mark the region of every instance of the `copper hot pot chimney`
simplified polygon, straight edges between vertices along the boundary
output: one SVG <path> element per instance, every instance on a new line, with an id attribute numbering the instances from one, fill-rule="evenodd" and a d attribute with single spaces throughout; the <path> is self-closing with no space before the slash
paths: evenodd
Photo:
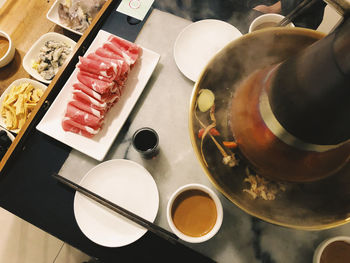
<path id="1" fill-rule="evenodd" d="M 327 177 L 339 171 L 348 161 L 350 156 L 350 21 L 349 15 L 344 21 L 334 32 L 305 49 L 294 56 L 277 65 L 262 69 L 253 73 L 242 83 L 233 96 L 231 114 L 231 129 L 234 136 L 244 157 L 250 162 L 258 174 L 274 179 L 296 182 L 302 182 L 313 181 Z"/>

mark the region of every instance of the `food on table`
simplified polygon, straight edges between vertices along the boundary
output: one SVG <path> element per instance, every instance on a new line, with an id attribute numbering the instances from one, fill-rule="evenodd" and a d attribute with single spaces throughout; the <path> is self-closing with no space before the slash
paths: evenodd
<path id="1" fill-rule="evenodd" d="M 210 196 L 210 195 L 200 190 L 195 189 L 191 189 L 183 192 L 178 195 L 175 200 L 172 206 L 171 210 L 171 214 L 174 224 L 178 230 L 186 235 L 193 237 L 200 237 L 205 235 L 211 231 L 216 223 L 217 219 L 217 209 L 214 200 Z"/>
<path id="2" fill-rule="evenodd" d="M 350 245 L 348 242 L 344 241 L 334 241 L 327 245 L 321 255 L 320 259 L 320 263 L 346 263 L 350 262 Z"/>
<path id="3" fill-rule="evenodd" d="M 5 96 L 3 101 L 1 105 L 1 115 L 4 119 L 5 124 L 7 129 L 12 130 L 21 129 L 40 99 L 43 93 L 43 90 L 35 87 L 29 83 L 25 82 L 17 86 L 13 85 L 9 93 Z"/>
<path id="4" fill-rule="evenodd" d="M 238 146 L 238 144 L 234 141 L 223 141 L 223 145 L 228 148 L 231 149 L 237 148 Z"/>
<path id="5" fill-rule="evenodd" d="M 276 196 L 278 193 L 286 191 L 286 186 L 282 183 L 268 180 L 258 175 L 254 174 L 251 173 L 248 167 L 246 167 L 246 177 L 243 182 L 247 182 L 250 186 L 249 189 L 243 189 L 243 192 L 250 194 L 253 199 L 260 198 L 271 201 L 275 200 Z"/>
<path id="6" fill-rule="evenodd" d="M 66 26 L 78 32 L 83 33 L 89 26 L 94 18 L 102 7 L 106 0 L 65 0 L 60 3 L 58 9 L 59 18 L 62 23 Z"/>
<path id="7" fill-rule="evenodd" d="M 6 152 L 10 145 L 11 145 L 12 141 L 9 137 L 6 131 L 2 130 L 0 130 L 0 159 L 4 156 Z"/>
<path id="8" fill-rule="evenodd" d="M 55 76 L 59 69 L 63 64 L 72 51 L 72 47 L 61 41 L 50 40 L 45 42 L 44 46 L 40 48 L 40 53 L 36 61 L 34 61 L 32 67 L 46 80 L 51 80 Z"/>
<path id="9" fill-rule="evenodd" d="M 209 132 L 209 134 L 213 135 L 214 136 L 220 136 L 220 132 L 215 128 L 211 128 Z M 202 127 L 198 132 L 198 138 L 201 139 L 205 131 L 204 127 L 203 129 Z"/>
<path id="10" fill-rule="evenodd" d="M 103 125 L 106 114 L 113 105 L 117 103 L 123 92 L 128 75 L 140 55 L 141 48 L 135 44 L 114 36 L 110 36 L 106 42 L 94 52 L 84 57 L 80 57 L 77 66 L 78 71 L 77 76 L 77 82 L 73 84 L 72 99 L 68 102 L 65 114 L 62 123 L 63 130 L 75 133 L 91 138 L 99 132 Z M 108 51 L 107 47 L 111 48 Z"/>
<path id="11" fill-rule="evenodd" d="M 9 43 L 8 39 L 2 36 L 0 36 L 0 59 L 5 55 L 9 48 Z"/>
<path id="12" fill-rule="evenodd" d="M 197 101 L 198 107 L 201 112 L 205 112 L 209 110 L 213 105 L 215 100 L 215 96 L 211 90 L 207 89 L 202 89 L 199 91 L 199 95 Z"/>
<path id="13" fill-rule="evenodd" d="M 223 144 L 223 147 L 221 144 L 214 136 L 220 136 L 220 132 L 216 129 L 215 106 L 215 96 L 211 90 L 207 89 L 201 89 L 198 94 L 199 94 L 196 102 L 196 106 L 201 112 L 205 113 L 210 109 L 209 113 L 209 117 L 211 122 L 210 124 L 205 124 L 198 116 L 196 110 L 194 113 L 195 117 L 199 123 L 202 128 L 198 131 L 198 138 L 201 139 L 201 143 L 200 147 L 201 155 L 204 163 L 208 168 L 208 164 L 205 157 L 203 150 L 204 141 L 207 135 L 209 136 L 216 146 L 223 157 L 222 161 L 224 165 L 226 165 L 230 167 L 234 167 L 238 165 L 239 161 L 236 157 L 235 154 L 230 151 L 230 148 L 234 148 Z"/>

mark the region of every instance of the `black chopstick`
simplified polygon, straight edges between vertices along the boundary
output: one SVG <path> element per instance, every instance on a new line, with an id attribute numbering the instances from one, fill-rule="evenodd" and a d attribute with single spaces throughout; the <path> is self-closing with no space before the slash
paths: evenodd
<path id="1" fill-rule="evenodd" d="M 160 227 L 149 221 L 114 203 L 100 196 L 81 186 L 57 174 L 53 174 L 52 176 L 59 181 L 64 184 L 70 187 L 104 206 L 134 222 L 148 230 L 156 234 L 161 237 L 165 238 L 165 239 L 174 243 L 178 238 L 176 235 Z"/>
<path id="2" fill-rule="evenodd" d="M 297 5 L 295 9 L 294 9 L 280 21 L 277 25 L 278 27 L 282 27 L 285 26 L 290 23 L 298 16 L 304 11 L 306 10 L 318 1 L 321 1 L 319 0 L 304 0 Z"/>

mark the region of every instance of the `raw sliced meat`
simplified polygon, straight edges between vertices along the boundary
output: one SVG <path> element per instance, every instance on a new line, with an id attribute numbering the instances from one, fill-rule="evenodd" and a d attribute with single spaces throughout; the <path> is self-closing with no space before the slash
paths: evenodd
<path id="1" fill-rule="evenodd" d="M 84 70 L 79 69 L 81 70 L 80 71 L 82 74 L 91 78 L 101 80 L 106 82 L 110 82 L 114 80 L 115 79 L 110 79 L 101 75 L 97 75 L 90 72 L 88 72 Z"/>
<path id="2" fill-rule="evenodd" d="M 108 42 L 104 44 L 103 47 L 104 48 L 124 58 L 125 62 L 129 64 L 130 66 L 134 64 L 136 62 L 138 55 L 133 54 L 122 50 L 120 49 L 116 46 L 110 42 Z"/>
<path id="3" fill-rule="evenodd" d="M 103 118 L 104 115 L 106 110 L 98 110 L 92 107 L 81 101 L 77 100 L 73 100 L 68 103 L 70 105 L 72 105 L 79 109 L 94 115 L 95 116 L 99 118 Z"/>
<path id="4" fill-rule="evenodd" d="M 108 37 L 108 41 L 109 41 L 120 48 L 125 51 L 131 51 L 134 53 L 140 53 L 141 48 L 136 44 L 121 38 L 112 35 Z"/>
<path id="5" fill-rule="evenodd" d="M 98 55 L 102 57 L 114 59 L 125 59 L 122 56 L 115 53 L 105 48 L 101 47 L 100 47 L 94 52 Z"/>
<path id="6" fill-rule="evenodd" d="M 79 100 L 83 100 L 89 103 L 95 104 L 94 108 L 102 110 L 105 106 L 106 108 L 106 103 L 108 103 L 112 100 L 115 100 L 115 97 L 120 97 L 121 95 L 121 87 L 117 87 L 119 88 L 114 92 L 107 93 L 102 95 L 98 93 L 87 87 L 81 83 L 76 83 L 73 85 L 74 89 L 73 93 L 76 93 L 79 98 L 77 99 Z M 80 91 L 85 94 L 82 94 L 75 91 Z M 84 96 L 87 95 L 89 96 Z"/>
<path id="7" fill-rule="evenodd" d="M 85 57 L 79 57 L 79 62 L 76 66 L 83 71 L 89 72 L 98 76 L 101 76 L 109 80 L 114 80 L 116 76 L 117 72 L 116 66 L 106 61 L 99 61 Z"/>
<path id="8" fill-rule="evenodd" d="M 100 127 L 103 121 L 103 118 L 99 118 L 87 112 L 81 110 L 74 106 L 70 104 L 68 104 L 66 110 L 65 117 L 69 117 L 71 119 L 75 122 L 80 124 L 86 126 L 96 129 Z"/>
<path id="9" fill-rule="evenodd" d="M 62 121 L 62 127 L 64 131 L 66 131 L 75 133 L 79 134 L 88 138 L 91 138 L 99 132 L 100 128 L 96 129 L 93 129 L 89 127 L 81 125 L 81 124 L 75 122 L 69 118 L 68 117 L 64 117 Z"/>
<path id="10" fill-rule="evenodd" d="M 97 134 L 102 127 L 106 115 L 109 109 L 118 102 L 124 90 L 126 81 L 130 71 L 141 54 L 142 50 L 138 45 L 113 36 L 93 53 L 91 53 L 84 57 L 79 57 L 79 62 L 77 65 L 78 71 L 77 75 L 78 83 L 73 84 L 72 100 L 67 103 L 65 115 L 62 121 L 62 126 L 65 131 L 76 133 L 86 137 L 90 138 Z"/>
<path id="11" fill-rule="evenodd" d="M 103 98 L 103 96 L 97 92 L 88 87 L 81 83 L 76 83 L 72 85 L 75 90 L 79 90 L 81 91 L 93 98 L 101 102 L 102 102 Z"/>
<path id="12" fill-rule="evenodd" d="M 88 106 L 101 111 L 105 111 L 107 107 L 107 103 L 105 102 L 101 102 L 96 100 L 80 90 L 73 90 L 73 99 L 80 101 Z"/>
<path id="13" fill-rule="evenodd" d="M 129 57 L 133 58 L 136 61 L 139 56 L 140 54 L 141 56 L 142 49 L 136 44 L 120 38 L 115 36 L 110 36 L 108 39 L 109 41 L 119 49 L 123 50 L 122 51 L 127 53 Z"/>
<path id="14" fill-rule="evenodd" d="M 115 81 L 124 80 L 126 79 L 130 70 L 130 68 L 129 64 L 124 61 L 124 59 L 116 59 L 107 57 L 103 57 L 95 53 L 90 53 L 87 57 L 94 60 L 101 62 L 106 62 L 110 63 L 116 67 L 117 71 L 117 73 L 115 79 L 114 78 Z"/>
<path id="15" fill-rule="evenodd" d="M 78 80 L 86 86 L 101 94 L 104 94 L 110 92 L 110 90 L 114 88 L 115 84 L 113 81 L 109 82 L 93 78 L 84 74 L 84 73 L 80 71 L 77 75 Z"/>

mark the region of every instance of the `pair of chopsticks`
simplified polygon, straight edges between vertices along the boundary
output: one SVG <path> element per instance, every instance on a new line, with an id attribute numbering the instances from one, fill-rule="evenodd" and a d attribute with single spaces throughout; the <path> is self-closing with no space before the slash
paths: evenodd
<path id="1" fill-rule="evenodd" d="M 297 5 L 295 9 L 294 9 L 280 21 L 277 25 L 277 26 L 282 27 L 287 25 L 290 23 L 298 16 L 303 12 L 312 6 L 312 5 L 321 0 L 304 0 Z"/>
<path id="2" fill-rule="evenodd" d="M 178 240 L 178 237 L 174 234 L 162 228 L 147 220 L 116 204 L 100 196 L 81 186 L 57 174 L 53 174 L 52 176 L 59 181 L 84 195 L 93 200 L 121 215 L 143 227 L 148 230 L 169 241 L 173 243 Z"/>

